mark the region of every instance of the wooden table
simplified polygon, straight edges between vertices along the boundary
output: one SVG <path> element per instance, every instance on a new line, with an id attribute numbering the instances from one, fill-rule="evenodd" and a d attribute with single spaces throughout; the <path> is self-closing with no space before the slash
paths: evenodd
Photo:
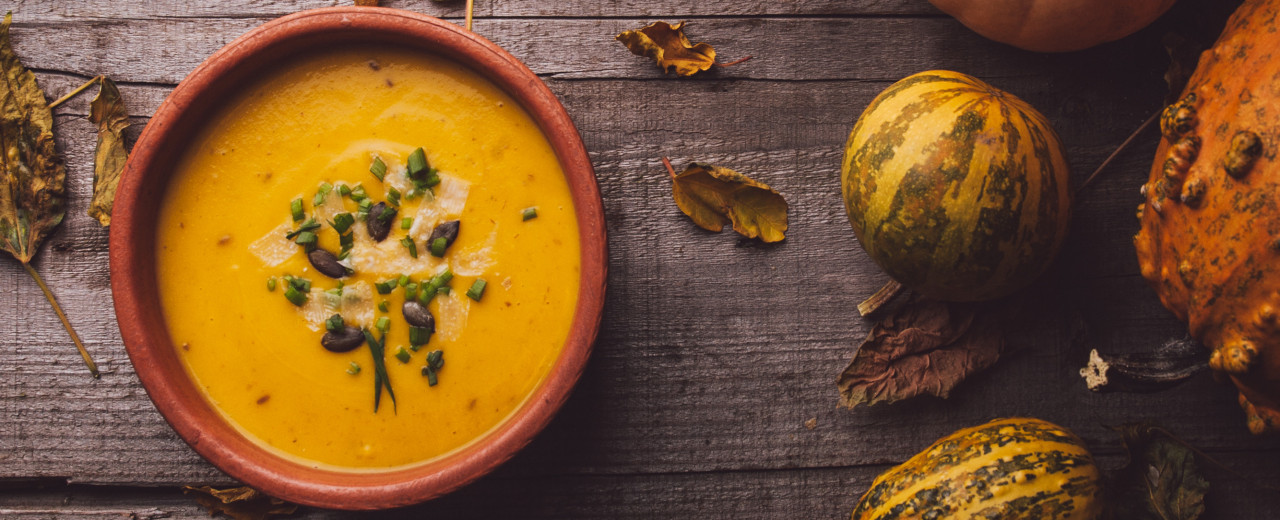
<path id="1" fill-rule="evenodd" d="M 1155 419 L 1240 474 L 1203 465 L 1213 485 L 1204 519 L 1276 518 L 1280 494 L 1250 484 L 1280 485 L 1280 452 L 1274 440 L 1248 435 L 1232 388 L 1205 375 L 1160 394 L 1094 394 L 1076 375 L 1092 347 L 1116 352 L 1146 349 L 1185 332 L 1139 276 L 1129 237 L 1138 230 L 1134 212 L 1158 137 L 1149 131 L 1082 195 L 1064 254 L 1039 289 L 1061 305 L 1015 342 L 1020 350 L 958 388 L 949 401 L 930 398 L 855 410 L 838 408 L 835 380 L 870 327 L 853 308 L 886 280 L 853 237 L 838 193 L 842 145 L 858 114 L 879 91 L 901 77 L 933 67 L 969 72 L 1027 100 L 1048 115 L 1065 141 L 1077 185 L 1138 125 L 1163 105 L 1164 33 L 1205 18 L 1194 14 L 1214 0 L 1182 0 L 1167 17 L 1132 37 L 1077 54 L 1033 54 L 985 40 L 920 0 L 560 0 L 478 0 L 475 30 L 523 59 L 558 94 L 578 125 L 596 168 L 607 214 L 611 265 L 606 313 L 596 349 L 579 386 L 559 416 L 531 445 L 497 472 L 453 495 L 413 508 L 412 513 L 447 518 L 845 518 L 873 477 L 953 430 L 1001 416 L 1032 415 L 1064 424 L 1083 436 L 1106 467 L 1123 465 L 1123 449 L 1107 425 Z M 205 513 L 178 486 L 190 484 L 236 485 L 184 445 L 156 411 L 136 378 L 121 343 L 108 291 L 107 232 L 85 215 L 91 187 L 93 135 L 85 95 L 55 110 L 59 145 L 68 158 L 69 216 L 36 261 L 104 371 L 101 380 L 91 380 L 53 313 L 17 262 L 0 263 L 0 517 L 202 517 Z M 51 96 L 61 95 L 93 75 L 106 74 L 121 84 L 137 133 L 174 85 L 213 51 L 266 20 L 307 8 L 347 3 L 334 1 L 20 0 L 15 7 L 14 47 Z M 732 167 L 775 186 L 792 205 L 787 241 L 771 246 L 698 229 L 676 209 L 659 158 L 665 154 L 678 164 L 697 159 Z M 690 37 L 713 44 L 725 61 L 752 55 L 747 63 L 685 79 L 669 77 L 613 40 L 615 33 L 657 20 L 689 20 Z M 460 21 L 463 2 L 391 1 L 390 5 Z M 307 517 L 339 517 L 333 512 L 304 510 Z"/>

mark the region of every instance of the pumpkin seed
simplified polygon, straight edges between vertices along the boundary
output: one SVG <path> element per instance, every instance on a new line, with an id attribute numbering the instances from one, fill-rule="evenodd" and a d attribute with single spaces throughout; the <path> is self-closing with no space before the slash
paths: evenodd
<path id="1" fill-rule="evenodd" d="M 322 338 L 321 343 L 324 348 L 332 352 L 339 353 L 347 352 L 353 350 L 363 344 L 365 340 L 364 333 L 358 328 L 348 325 L 334 331 L 326 332 Z"/>
<path id="2" fill-rule="evenodd" d="M 410 326 L 428 329 L 433 333 L 435 330 L 435 320 L 427 307 L 415 300 L 409 300 L 404 303 L 402 307 L 403 314 L 406 321 Z"/>
<path id="3" fill-rule="evenodd" d="M 346 267 L 342 265 L 334 254 L 326 250 L 317 248 L 307 254 L 308 259 L 313 267 L 322 274 L 328 277 L 336 279 L 343 278 L 349 275 Z"/>
<path id="4" fill-rule="evenodd" d="M 366 224 L 368 233 L 375 241 L 380 242 L 388 236 L 392 221 L 395 217 L 397 213 L 396 209 L 390 207 L 384 202 L 379 202 L 371 207 L 366 218 Z"/>
<path id="5" fill-rule="evenodd" d="M 433 230 L 427 242 L 432 243 L 439 238 L 445 238 L 447 247 L 455 241 L 460 228 L 460 221 L 456 220 L 439 223 Z"/>

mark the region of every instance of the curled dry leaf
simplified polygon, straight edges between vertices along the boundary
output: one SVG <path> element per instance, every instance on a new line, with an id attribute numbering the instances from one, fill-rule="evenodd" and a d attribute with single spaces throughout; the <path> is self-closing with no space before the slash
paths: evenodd
<path id="1" fill-rule="evenodd" d="M 686 22 L 681 22 L 673 26 L 663 21 L 658 21 L 638 30 L 628 30 L 617 35 L 615 39 L 625 45 L 633 54 L 652 58 L 667 74 L 673 69 L 679 76 L 689 76 L 708 69 L 715 64 L 716 53 L 710 44 L 702 43 L 692 45 L 682 30 Z"/>
<path id="2" fill-rule="evenodd" d="M 13 50 L 10 41 L 11 14 L 6 14 L 0 26 L 0 142 L 5 150 L 0 159 L 0 248 L 14 256 L 41 288 L 73 340 L 92 375 L 98 378 L 98 370 L 49 288 L 30 263 L 43 241 L 63 220 L 65 213 L 65 183 L 66 173 L 62 157 L 57 151 L 52 130 L 53 122 L 52 114 L 43 92 L 37 84 L 34 74 L 23 66 Z"/>
<path id="3" fill-rule="evenodd" d="M 968 376 L 994 364 L 1005 350 L 1007 344 L 1000 326 L 1004 315 L 992 306 L 972 303 L 953 303 L 928 300 L 913 295 L 905 304 L 874 326 L 856 353 L 854 358 L 837 380 L 843 406 L 873 405 L 882 402 L 889 403 L 925 394 L 946 398 L 954 387 Z"/>
<path id="4" fill-rule="evenodd" d="M 218 489 L 208 486 L 197 487 L 183 486 L 183 493 L 194 495 L 197 501 L 210 512 L 210 516 L 224 514 L 236 520 L 266 520 L 273 517 L 294 514 L 298 506 L 263 494 L 247 486 L 227 489 Z"/>
<path id="5" fill-rule="evenodd" d="M 721 231 L 725 224 L 732 224 L 734 230 L 749 238 L 758 238 L 765 242 L 777 242 L 786 238 L 788 204 L 779 193 L 768 186 L 730 169 L 697 162 L 692 163 L 677 175 L 667 159 L 662 159 L 673 180 L 672 195 L 678 207 L 700 227 L 715 232 Z"/>
<path id="6" fill-rule="evenodd" d="M 1196 520 L 1204 511 L 1203 499 L 1209 488 L 1209 482 L 1200 475 L 1194 451 L 1162 428 L 1148 424 L 1128 424 L 1115 428 L 1121 435 L 1129 457 L 1129 464 L 1112 475 L 1105 517 L 1111 520 Z"/>
<path id="7" fill-rule="evenodd" d="M 91 103 L 90 119 L 97 127 L 98 136 L 94 159 L 94 194 L 87 213 L 98 220 L 102 226 L 109 226 L 116 189 L 127 157 L 123 133 L 129 125 L 128 114 L 118 89 L 112 80 L 104 77 L 100 79 L 100 91 Z"/>

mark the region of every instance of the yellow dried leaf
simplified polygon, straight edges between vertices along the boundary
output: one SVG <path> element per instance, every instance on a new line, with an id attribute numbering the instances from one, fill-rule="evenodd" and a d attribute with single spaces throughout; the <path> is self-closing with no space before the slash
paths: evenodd
<path id="1" fill-rule="evenodd" d="M 731 224 L 736 232 L 749 238 L 758 238 L 765 242 L 777 242 L 783 240 L 788 226 L 787 221 L 788 204 L 780 194 L 768 186 L 730 169 L 697 162 L 692 163 L 677 175 L 664 158 L 673 179 L 672 195 L 678 207 L 699 226 L 710 231 L 720 232 L 726 224 Z"/>
<path id="2" fill-rule="evenodd" d="M 263 494 L 247 486 L 227 489 L 218 489 L 208 486 L 195 487 L 191 486 L 183 486 L 183 494 L 193 494 L 198 502 L 209 511 L 211 515 L 224 514 L 236 520 L 267 520 L 273 517 L 294 514 L 298 506 Z"/>
<path id="3" fill-rule="evenodd" d="M 112 80 L 102 76 L 98 95 L 91 101 L 90 121 L 97 125 L 98 137 L 94 160 L 94 193 L 87 213 L 98 220 L 102 226 L 109 226 L 115 194 L 127 156 L 123 133 L 129 125 L 128 114 L 118 89 Z"/>
<path id="4" fill-rule="evenodd" d="M 701 43 L 693 46 L 683 32 L 684 21 L 672 27 L 668 22 L 658 21 L 638 30 L 628 30 L 617 35 L 615 39 L 625 45 L 633 54 L 652 58 L 668 74 L 673 68 L 679 76 L 689 76 L 709 68 L 715 64 L 716 52 L 709 44 Z"/>

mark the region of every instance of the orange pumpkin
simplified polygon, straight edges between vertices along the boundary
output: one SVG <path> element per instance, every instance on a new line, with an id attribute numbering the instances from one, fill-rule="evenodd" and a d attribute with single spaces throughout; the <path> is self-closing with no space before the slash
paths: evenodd
<path id="1" fill-rule="evenodd" d="M 985 37 L 1031 51 L 1048 52 L 1063 52 L 1083 49 L 1122 38 L 1148 25 L 1162 14 L 1173 4 L 1175 0 L 930 0 L 936 7 L 958 19 L 961 23 Z"/>
<path id="2" fill-rule="evenodd" d="M 1163 304 L 1188 323 L 1191 334 L 1211 349 L 1210 367 L 1230 378 L 1239 390 L 1239 402 L 1246 411 L 1251 432 L 1280 431 L 1280 203 L 1276 197 L 1280 190 L 1280 87 L 1273 78 L 1280 77 L 1280 32 L 1275 32 L 1274 20 L 1280 15 L 1280 0 L 1249 0 L 1234 13 L 1214 47 L 1204 53 L 1180 100 L 1166 109 L 1161 119 L 1163 138 L 1143 191 L 1145 202 L 1139 207 L 1140 231 L 1134 239 L 1142 275 L 1159 294 Z"/>

